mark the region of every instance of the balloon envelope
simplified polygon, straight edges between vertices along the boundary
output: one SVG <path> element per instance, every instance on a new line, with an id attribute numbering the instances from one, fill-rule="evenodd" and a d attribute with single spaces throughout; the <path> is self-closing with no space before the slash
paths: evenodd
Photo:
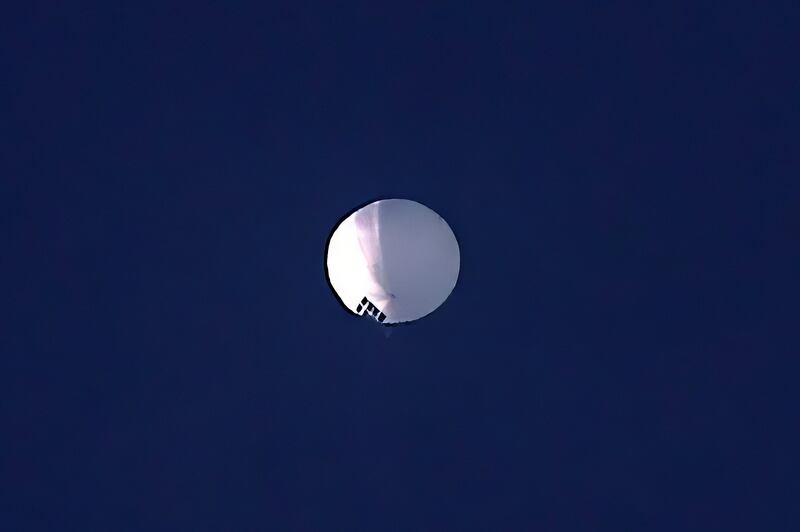
<path id="1" fill-rule="evenodd" d="M 357 314 L 370 314 L 381 323 L 392 324 L 416 320 L 432 312 L 446 300 L 456 284 L 460 266 L 460 253 L 458 243 L 450 227 L 436 212 L 417 202 L 403 199 L 387 199 L 371 203 L 357 210 L 344 219 L 333 231 L 328 242 L 326 266 L 329 283 L 345 307 Z"/>

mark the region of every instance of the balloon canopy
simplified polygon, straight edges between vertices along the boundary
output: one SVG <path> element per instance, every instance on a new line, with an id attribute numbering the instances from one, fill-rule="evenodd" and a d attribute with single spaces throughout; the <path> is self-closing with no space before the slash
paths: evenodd
<path id="1" fill-rule="evenodd" d="M 373 202 L 355 211 L 339 223 L 332 232 L 328 242 L 326 257 L 327 276 L 332 289 L 346 308 L 357 315 L 369 314 L 382 324 L 394 324 L 416 320 L 430 314 L 445 301 L 455 286 L 460 269 L 460 251 L 455 235 L 447 223 L 434 211 L 417 202 L 404 199 L 387 199 Z"/>

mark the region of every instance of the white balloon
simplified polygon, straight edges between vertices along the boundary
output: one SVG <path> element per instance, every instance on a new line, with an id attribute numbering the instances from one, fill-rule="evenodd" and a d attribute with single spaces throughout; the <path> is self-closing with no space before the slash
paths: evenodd
<path id="1" fill-rule="evenodd" d="M 458 244 L 451 228 L 438 214 L 418 202 L 402 199 L 388 199 L 373 202 L 357 210 L 344 219 L 332 232 L 327 247 L 326 266 L 329 283 L 345 307 L 355 314 L 370 314 L 383 324 L 393 324 L 417 320 L 432 312 L 446 300 L 456 284 L 460 266 L 460 253 Z"/>

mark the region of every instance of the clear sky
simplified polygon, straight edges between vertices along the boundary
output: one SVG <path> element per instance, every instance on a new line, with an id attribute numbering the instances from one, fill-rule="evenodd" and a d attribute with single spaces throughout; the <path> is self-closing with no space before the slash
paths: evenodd
<path id="1" fill-rule="evenodd" d="M 0 17 L 1 115 L 0 220 L 3 313 L 0 358 L 0 531 L 252 530 L 433 531 L 800 531 L 795 332 L 797 325 L 797 230 L 789 231 L 798 203 L 797 2 L 706 2 L 510 3 L 366 2 L 356 6 L 255 3 L 209 3 L 19 2 Z M 331 228 L 347 210 L 378 197 L 409 197 L 434 208 L 454 229 L 462 251 L 458 286 L 444 305 L 424 320 L 386 335 L 370 320 L 346 314 L 327 287 L 323 249 Z"/>

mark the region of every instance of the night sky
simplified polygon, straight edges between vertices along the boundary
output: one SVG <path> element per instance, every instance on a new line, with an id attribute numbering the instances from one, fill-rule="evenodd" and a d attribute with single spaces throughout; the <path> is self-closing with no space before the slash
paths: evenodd
<path id="1" fill-rule="evenodd" d="M 765 531 L 800 531 L 797 327 L 797 229 L 800 121 L 797 2 L 706 2 L 579 2 L 334 4 L 218 3 L 19 2 L 0 16 L 0 262 L 3 318 L 0 327 L 0 531 L 22 531 Z M 432 208 L 452 226 L 461 246 L 461 274 L 451 297 L 431 316 L 387 334 L 372 321 L 345 313 L 327 285 L 323 267 L 326 238 L 342 214 L 372 199 L 411 198 Z"/>

